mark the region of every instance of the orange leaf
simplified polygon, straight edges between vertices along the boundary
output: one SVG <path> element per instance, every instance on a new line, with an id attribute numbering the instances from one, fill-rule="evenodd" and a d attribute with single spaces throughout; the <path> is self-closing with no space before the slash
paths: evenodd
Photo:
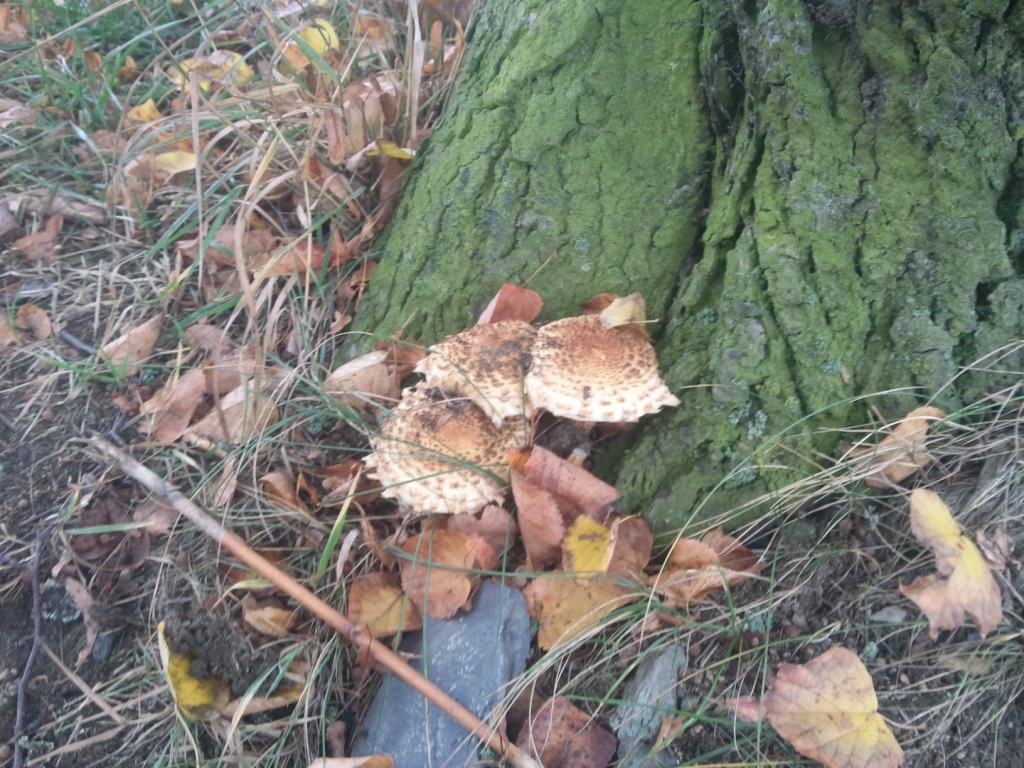
<path id="1" fill-rule="evenodd" d="M 606 520 L 611 512 L 613 503 L 621 496 L 617 489 L 599 480 L 586 470 L 576 466 L 544 448 L 534 445 L 524 463 L 519 456 L 513 464 L 526 480 L 551 494 L 565 522 L 570 523 L 581 515 L 587 515 L 599 522 Z"/>
<path id="2" fill-rule="evenodd" d="M 607 569 L 608 575 L 630 578 L 639 580 L 651 557 L 653 542 L 653 535 L 644 521 L 637 517 L 615 519 L 611 527 L 612 557 Z"/>
<path id="3" fill-rule="evenodd" d="M 564 574 L 553 574 L 537 578 L 524 589 L 531 617 L 539 620 L 538 643 L 545 650 L 585 632 L 614 610 L 637 599 L 638 595 L 618 584 L 596 580 L 581 583 L 573 580 Z"/>
<path id="4" fill-rule="evenodd" d="M 461 531 L 469 536 L 476 535 L 486 541 L 495 553 L 504 552 L 515 540 L 517 532 L 516 525 L 508 511 L 496 504 L 489 504 L 480 512 L 476 514 L 467 514 L 450 516 L 447 520 L 447 529 L 453 531 Z"/>
<path id="5" fill-rule="evenodd" d="M 557 696 L 547 701 L 522 728 L 517 739 L 517 746 L 536 755 L 545 768 L 602 768 L 608 765 L 615 753 L 617 742 L 616 737 L 596 723 L 592 716 L 575 707 L 563 697 Z"/>
<path id="6" fill-rule="evenodd" d="M 911 529 L 915 537 L 935 554 L 937 570 L 947 579 L 934 574 L 920 577 L 909 585 L 898 586 L 902 594 L 917 604 L 930 620 L 930 637 L 937 638 L 941 630 L 951 630 L 962 626 L 966 615 L 973 617 L 982 638 L 995 629 L 1002 618 L 1002 600 L 1000 590 L 983 556 L 975 544 L 963 535 L 947 506 L 935 492 L 925 489 L 916 489 L 911 496 Z"/>
<path id="7" fill-rule="evenodd" d="M 531 568 L 541 569 L 558 561 L 561 554 L 561 544 L 566 532 L 564 521 L 553 496 L 549 492 L 525 479 L 518 471 L 511 471 L 511 490 L 516 503 L 518 525 Z"/>
<path id="8" fill-rule="evenodd" d="M 477 322 L 480 325 L 508 320 L 521 320 L 528 323 L 533 321 L 539 314 L 543 306 L 543 301 L 539 294 L 531 290 L 506 283 L 502 285 L 498 292 L 481 314 Z"/>
<path id="9" fill-rule="evenodd" d="M 741 581 L 761 568 L 752 552 L 739 544 L 737 540 L 723 533 L 720 528 L 707 533 L 703 540 L 681 539 L 675 543 L 663 570 L 654 580 L 654 587 L 665 594 L 669 603 L 685 604 L 698 601 L 712 592 Z"/>
<path id="10" fill-rule="evenodd" d="M 455 531 L 436 530 L 408 539 L 401 548 L 412 557 L 401 561 L 402 584 L 414 605 L 431 618 L 445 619 L 450 618 L 467 602 L 471 588 L 471 582 L 467 570 L 473 567 L 474 555 L 469 548 L 466 535 Z"/>
<path id="11" fill-rule="evenodd" d="M 250 595 L 243 599 L 242 603 L 243 613 L 243 621 L 255 631 L 268 636 L 278 638 L 288 637 L 298 620 L 298 614 L 296 610 L 282 607 L 277 600 L 271 599 L 260 601 Z"/>
<path id="12" fill-rule="evenodd" d="M 936 407 L 924 406 L 911 411 L 900 423 L 894 431 L 880 442 L 873 454 L 872 463 L 864 482 L 873 487 L 884 488 L 900 482 L 930 463 L 932 459 L 930 455 L 924 451 L 927 432 L 932 422 L 941 418 L 946 414 Z"/>
<path id="13" fill-rule="evenodd" d="M 418 629 L 422 624 L 422 619 L 419 611 L 386 572 L 374 572 L 356 578 L 349 589 L 348 613 L 353 623 L 366 628 L 373 637 L 387 637 L 402 631 Z"/>
<path id="14" fill-rule="evenodd" d="M 877 710 L 877 700 L 870 675 L 855 653 L 846 648 L 835 647 L 804 665 L 782 664 L 776 677 L 768 679 L 769 692 L 765 695 L 759 714 L 755 703 L 747 697 L 726 702 L 744 719 L 751 719 L 760 714 L 799 752 L 832 768 L 897 768 L 904 760 L 903 751 Z"/>
<path id="15" fill-rule="evenodd" d="M 18 309 L 15 319 L 15 327 L 19 330 L 30 331 L 36 340 L 48 339 L 52 332 L 52 325 L 49 317 L 45 311 L 33 304 L 25 304 Z"/>

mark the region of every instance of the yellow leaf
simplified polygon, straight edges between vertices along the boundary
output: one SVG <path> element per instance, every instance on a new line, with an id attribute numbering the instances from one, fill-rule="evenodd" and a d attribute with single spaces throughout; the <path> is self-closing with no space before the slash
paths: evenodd
<path id="1" fill-rule="evenodd" d="M 328 51 L 340 49 L 340 42 L 337 34 L 332 25 L 325 19 L 316 19 L 311 27 L 300 30 L 298 34 L 317 54 L 322 55 Z"/>
<path id="2" fill-rule="evenodd" d="M 384 155 L 399 159 L 409 160 L 415 157 L 415 150 L 400 147 L 393 143 L 384 139 L 377 138 L 376 143 L 376 149 L 371 149 L 366 152 L 366 155 L 371 156 Z"/>
<path id="3" fill-rule="evenodd" d="M 645 301 L 638 291 L 628 296 L 616 298 L 599 314 L 602 324 L 606 329 L 631 324 L 643 324 L 646 320 Z"/>
<path id="4" fill-rule="evenodd" d="M 804 665 L 781 664 L 776 676 L 768 680 L 769 690 L 760 706 L 746 697 L 728 702 L 744 720 L 766 718 L 773 728 L 799 752 L 832 768 L 894 768 L 904 761 L 904 753 L 877 709 L 877 699 L 870 674 L 855 653 L 843 647 L 835 647 Z"/>
<path id="5" fill-rule="evenodd" d="M 578 576 L 591 576 L 605 572 L 611 560 L 612 553 L 610 529 L 606 526 L 585 515 L 581 515 L 571 525 L 563 543 L 563 567 L 565 571 L 574 573 Z"/>
<path id="6" fill-rule="evenodd" d="M 254 76 L 255 72 L 243 59 L 242 55 L 233 51 L 219 50 L 207 56 L 201 56 L 186 60 L 171 68 L 167 73 L 172 82 L 183 87 L 190 81 L 189 74 L 194 70 L 197 75 L 198 84 L 203 91 L 208 91 L 215 82 L 228 83 L 238 86 L 242 85 Z"/>
<path id="7" fill-rule="evenodd" d="M 153 168 L 159 173 L 165 174 L 168 176 L 176 173 L 194 170 L 197 164 L 197 159 L 195 153 L 176 150 L 159 154 L 153 158 Z"/>
<path id="8" fill-rule="evenodd" d="M 552 574 L 536 578 L 524 591 L 531 617 L 541 622 L 537 637 L 539 646 L 546 650 L 557 644 L 566 642 L 592 628 L 611 612 L 638 599 L 638 595 L 619 585 L 603 581 L 590 581 L 582 583 L 567 578 L 562 574 Z"/>
<path id="9" fill-rule="evenodd" d="M 161 621 L 158 625 L 158 641 L 162 664 L 175 702 L 186 716 L 195 719 L 204 718 L 215 713 L 227 704 L 231 694 L 228 687 L 219 677 L 199 680 L 192 676 L 189 670 L 192 659 L 171 649 L 166 638 L 165 622 Z"/>
<path id="10" fill-rule="evenodd" d="M 162 118 L 162 116 L 153 99 L 151 98 L 143 103 L 129 110 L 127 114 L 128 119 L 137 122 L 153 122 Z"/>
<path id="11" fill-rule="evenodd" d="M 966 615 L 973 616 L 982 638 L 993 631 L 1002 619 L 1002 600 L 1000 590 L 984 558 L 974 542 L 964 536 L 945 503 L 935 492 L 925 489 L 916 489 L 911 496 L 911 529 L 915 537 L 936 555 L 936 568 L 944 578 L 934 574 L 919 577 L 909 585 L 898 586 L 902 594 L 917 604 L 929 619 L 931 637 L 936 638 L 941 630 L 955 629 L 963 625 Z"/>

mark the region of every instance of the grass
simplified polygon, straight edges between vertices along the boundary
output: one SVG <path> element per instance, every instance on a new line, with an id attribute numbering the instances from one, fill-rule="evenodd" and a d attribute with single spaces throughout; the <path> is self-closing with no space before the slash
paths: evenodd
<path id="1" fill-rule="evenodd" d="M 327 12 L 345 45 L 341 55 L 298 44 L 316 66 L 297 78 L 282 69 L 280 47 L 305 17 L 268 20 L 237 3 L 215 2 L 199 6 L 143 0 L 100 7 L 83 2 L 32 2 L 20 17 L 30 40 L 8 46 L 0 66 L 0 97 L 27 108 L 32 117 L 2 131 L 0 196 L 22 202 L 18 224 L 29 232 L 42 230 L 57 199 L 65 206 L 59 258 L 5 262 L 4 286 L 28 286 L 60 332 L 96 349 L 161 311 L 169 316 L 155 353 L 138 375 L 128 376 L 70 344 L 24 343 L 0 359 L 1 392 L 19 429 L 50 446 L 52 463 L 36 461 L 39 498 L 63 500 L 42 515 L 4 524 L 0 537 L 4 562 L 23 562 L 36 528 L 52 532 L 52 554 L 70 553 L 71 567 L 119 618 L 117 651 L 108 662 L 62 673 L 68 703 L 34 731 L 30 764 L 78 765 L 85 761 L 166 766 L 303 765 L 326 750 L 336 723 L 358 717 L 373 690 L 350 648 L 312 623 L 278 640 L 249 634 L 285 662 L 253 670 L 251 695 L 288 666 L 304 669 L 308 684 L 295 708 L 239 720 L 185 721 L 174 712 L 152 636 L 157 622 L 174 610 L 237 616 L 243 591 L 261 593 L 253 574 L 235 571 L 207 539 L 185 524 L 153 543 L 140 576 L 75 556 L 74 536 L 136 534 L 138 521 L 90 522 L 88 510 L 104 492 L 136 505 L 135 491 L 83 461 L 75 438 L 97 431 L 133 440 L 132 411 L 164 384 L 203 362 L 187 341 L 191 328 L 214 325 L 251 353 L 259 385 L 282 417 L 238 441 L 151 441 L 146 462 L 198 499 L 255 548 L 278 559 L 332 604 L 343 605 L 353 576 L 373 568 L 374 556 L 351 542 L 354 529 L 400 542 L 410 525 L 363 496 L 349 497 L 319 516 L 309 467 L 322 468 L 365 453 L 373 422 L 323 392 L 324 374 L 351 356 L 352 341 L 339 332 L 339 317 L 358 306 L 358 266 L 373 253 L 373 236 L 358 244 L 365 224 L 389 206 L 375 160 L 350 171 L 332 159 L 325 109 L 338 101 L 340 87 L 398 70 L 409 83 L 415 65 L 397 2 Z M 736 535 L 767 554 L 763 574 L 683 612 L 649 593 L 536 660 L 508 696 L 507 707 L 533 691 L 561 694 L 600 719 L 640 695 L 627 689 L 637 670 L 661 649 L 679 645 L 690 659 L 663 714 L 673 721 L 662 746 L 685 765 L 799 764 L 791 749 L 769 728 L 737 724 L 724 703 L 730 696 L 759 695 L 780 663 L 805 661 L 834 644 L 853 648 L 869 665 L 881 705 L 905 749 L 923 755 L 953 753 L 976 739 L 993 766 L 1024 679 L 1019 575 L 997 576 L 1011 607 L 1000 630 L 984 641 L 967 628 L 928 641 L 926 623 L 896 587 L 931 568 L 930 556 L 909 536 L 905 488 L 871 491 L 863 483 L 871 457 L 794 456 L 789 432 L 767 442 L 757 461 L 819 468 L 789 488 L 735 512 L 753 521 Z M 1014 542 L 1024 540 L 1020 429 L 1024 394 L 1013 390 L 950 414 L 928 444 L 935 461 L 919 478 L 949 497 L 963 527 L 1003 528 Z M 185 59 L 212 54 L 215 42 L 258 70 L 254 82 L 182 93 L 168 77 Z M 235 248 L 263 231 L 278 239 L 257 258 L 276 259 L 294 242 L 332 254 L 346 242 L 358 257 L 340 265 L 272 274 L 258 259 L 239 272 Z M 379 134 L 399 145 L 435 120 L 452 77 L 450 69 L 435 77 L 418 98 L 387 103 Z M 196 168 L 155 183 L 131 170 L 170 149 L 199 152 Z M 261 477 L 284 467 L 293 471 L 297 499 L 285 504 L 262 489 Z M 373 50 L 365 12 L 392 20 L 395 32 Z M 164 115 L 153 123 L 133 124 L 125 113 L 152 97 Z M 875 445 L 882 421 L 843 433 L 843 443 Z M 14 576 L 0 583 L 5 600 L 21 590 Z M 83 639 L 74 634 L 60 655 L 73 659 Z"/>

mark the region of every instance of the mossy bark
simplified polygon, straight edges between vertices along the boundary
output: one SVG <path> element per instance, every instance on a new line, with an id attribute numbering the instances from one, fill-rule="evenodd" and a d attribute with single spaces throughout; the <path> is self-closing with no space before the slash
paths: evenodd
<path id="1" fill-rule="evenodd" d="M 603 460 L 602 471 L 622 489 L 627 511 L 642 513 L 659 528 L 724 512 L 807 471 L 801 460 L 834 452 L 836 442 L 821 430 L 865 419 L 863 395 L 901 387 L 954 408 L 993 380 L 958 373 L 960 367 L 1024 334 L 1024 6 L 1005 0 L 902 2 L 769 0 L 734 2 L 665 0 L 487 0 L 472 36 L 463 74 L 443 120 L 415 163 L 357 327 L 388 334 L 408 322 L 408 334 L 430 343 L 469 324 L 502 282 L 522 282 L 546 263 L 530 284 L 546 298 L 545 318 L 574 314 L 578 303 L 599 292 L 643 292 L 651 317 L 663 319 L 657 348 L 669 386 L 684 400 L 679 410 L 650 417 Z M 765 453 L 783 431 L 789 437 L 784 462 Z M 892 397 L 880 407 L 907 411 L 914 399 Z"/>

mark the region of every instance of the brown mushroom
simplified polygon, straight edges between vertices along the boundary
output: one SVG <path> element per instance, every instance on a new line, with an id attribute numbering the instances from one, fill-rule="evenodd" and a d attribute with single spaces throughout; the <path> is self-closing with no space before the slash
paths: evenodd
<path id="1" fill-rule="evenodd" d="M 504 419 L 531 415 L 523 379 L 529 367 L 536 332 L 529 324 L 517 319 L 476 326 L 449 337 L 431 348 L 431 354 L 420 361 L 415 370 L 426 375 L 425 384 L 468 398 L 482 409 L 495 425 L 501 425 Z"/>
<path id="2" fill-rule="evenodd" d="M 526 387 L 533 408 L 546 410 L 556 416 L 593 422 L 635 422 L 644 414 L 654 413 L 666 406 L 676 406 L 681 403 L 667 388 L 657 372 L 657 359 L 653 348 L 639 329 L 630 324 L 607 328 L 598 314 L 557 320 L 537 330 L 531 367 L 526 379 Z"/>
<path id="3" fill-rule="evenodd" d="M 370 439 L 374 452 L 365 458 L 366 465 L 374 470 L 383 489 L 381 494 L 418 513 L 457 514 L 475 512 L 486 504 L 503 501 L 510 472 L 506 457 L 516 441 L 512 433 L 493 424 L 484 412 L 468 399 L 449 396 L 439 389 L 421 385 L 405 392 L 400 403 L 383 422 L 378 434 Z"/>

